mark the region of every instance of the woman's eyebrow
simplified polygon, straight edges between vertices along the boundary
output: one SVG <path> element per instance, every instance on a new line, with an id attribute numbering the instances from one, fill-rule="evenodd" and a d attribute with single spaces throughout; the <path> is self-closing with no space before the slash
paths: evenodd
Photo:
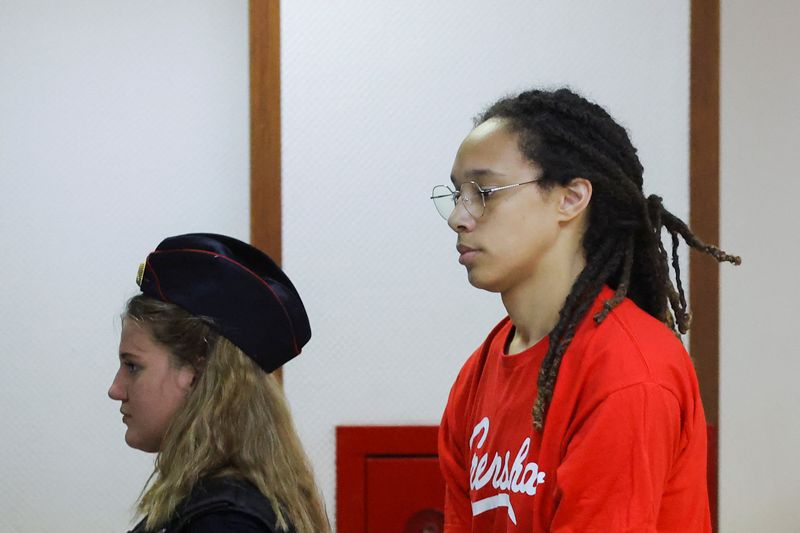
<path id="1" fill-rule="evenodd" d="M 489 175 L 494 175 L 498 174 L 494 171 L 489 169 L 478 168 L 480 169 L 474 169 L 470 170 L 465 173 L 468 177 L 474 178 L 478 178 L 483 177 Z"/>
<path id="2" fill-rule="evenodd" d="M 488 177 L 493 177 L 504 176 L 504 174 L 495 171 L 490 169 L 480 168 L 476 169 L 472 169 L 463 173 L 467 181 L 475 181 L 482 185 L 481 180 Z M 455 176 L 451 175 L 451 182 L 456 186 L 458 185 Z"/>
<path id="3" fill-rule="evenodd" d="M 484 178 L 494 178 L 506 176 L 506 174 L 490 169 L 476 169 L 466 173 L 474 180 L 478 181 Z"/>

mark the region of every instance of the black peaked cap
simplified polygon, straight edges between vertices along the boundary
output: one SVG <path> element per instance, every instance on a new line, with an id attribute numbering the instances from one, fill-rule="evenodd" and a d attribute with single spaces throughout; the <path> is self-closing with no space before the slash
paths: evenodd
<path id="1" fill-rule="evenodd" d="M 138 282 L 143 293 L 148 296 L 177 305 L 194 315 L 210 318 L 219 332 L 241 349 L 266 372 L 271 372 L 299 354 L 311 336 L 309 321 L 299 294 L 287 276 L 270 257 L 253 246 L 227 236 L 203 233 L 195 233 L 166 238 L 148 256 Z"/>

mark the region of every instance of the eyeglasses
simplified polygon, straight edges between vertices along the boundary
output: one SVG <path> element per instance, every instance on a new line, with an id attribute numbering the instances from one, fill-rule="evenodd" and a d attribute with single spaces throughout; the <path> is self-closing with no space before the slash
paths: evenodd
<path id="1" fill-rule="evenodd" d="M 496 192 L 517 187 L 522 185 L 536 182 L 538 179 L 528 181 L 502 186 L 487 188 L 483 188 L 473 181 L 466 182 L 461 185 L 459 189 L 455 191 L 446 185 L 438 185 L 433 188 L 431 197 L 438 212 L 447 221 L 455 208 L 460 197 L 467 212 L 474 218 L 479 218 L 484 214 L 486 199 Z"/>

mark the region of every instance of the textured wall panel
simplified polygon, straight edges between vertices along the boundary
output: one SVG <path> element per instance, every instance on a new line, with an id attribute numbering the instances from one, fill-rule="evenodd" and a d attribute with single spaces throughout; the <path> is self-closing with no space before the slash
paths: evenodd
<path id="1" fill-rule="evenodd" d="M 0 247 L 3 251 L 0 350 L 5 359 L 0 378 L 0 474 L 3 480 L 0 498 L 0 532 L 82 531 L 125 531 L 132 507 L 152 467 L 152 457 L 126 447 L 118 404 L 105 395 L 116 371 L 120 313 L 125 299 L 134 294 L 136 267 L 163 236 L 190 231 L 217 231 L 248 238 L 248 166 L 247 3 L 242 1 L 127 2 L 99 0 L 61 3 L 35 0 L 5 0 L 0 6 Z"/>
<path id="2" fill-rule="evenodd" d="M 797 199 L 800 195 L 800 181 L 797 176 L 797 143 L 800 138 L 800 69 L 786 51 L 799 49 L 800 4 L 792 0 L 782 0 L 762 5 L 736 0 L 723 2 L 721 14 L 721 64 L 720 229 L 722 245 L 743 257 L 740 268 L 720 267 L 720 469 L 719 482 L 720 530 L 726 533 L 744 533 L 752 531 L 795 532 L 799 530 L 800 458 L 796 449 L 800 438 L 800 389 L 797 384 L 800 373 L 796 333 L 797 305 L 800 294 Z"/>

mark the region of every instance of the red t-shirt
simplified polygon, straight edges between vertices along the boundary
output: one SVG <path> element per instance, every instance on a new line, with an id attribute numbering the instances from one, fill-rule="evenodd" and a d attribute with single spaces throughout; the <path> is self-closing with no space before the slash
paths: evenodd
<path id="1" fill-rule="evenodd" d="M 501 321 L 463 367 L 451 391 L 439 432 L 439 459 L 446 483 L 445 532 L 666 532 L 687 533 L 711 531 L 706 476 L 706 425 L 695 372 L 683 345 L 668 328 L 626 299 L 598 326 L 591 318 L 614 293 L 606 286 L 580 325 L 563 359 L 542 433 L 533 430 L 531 410 L 536 396 L 538 372 L 548 346 L 547 338 L 519 354 L 504 355 L 504 347 L 513 326 L 508 318 Z"/>

